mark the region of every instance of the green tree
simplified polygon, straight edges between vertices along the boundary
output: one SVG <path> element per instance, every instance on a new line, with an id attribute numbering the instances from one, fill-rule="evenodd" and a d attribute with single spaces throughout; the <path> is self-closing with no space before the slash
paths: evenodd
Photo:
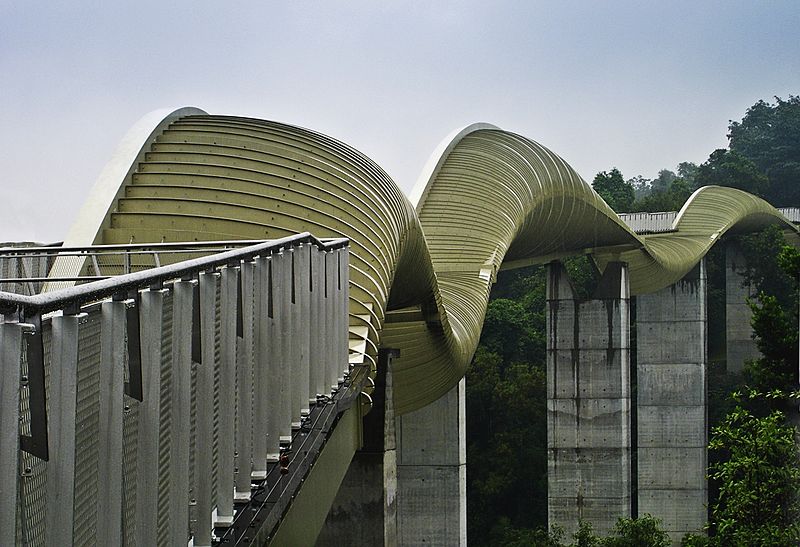
<path id="1" fill-rule="evenodd" d="M 642 175 L 638 175 L 626 181 L 626 183 L 633 187 L 636 200 L 639 200 L 650 194 L 652 190 L 652 181 L 643 177 Z"/>
<path id="2" fill-rule="evenodd" d="M 800 472 L 794 427 L 787 425 L 783 413 L 776 411 L 760 417 L 740 403 L 712 432 L 710 450 L 723 453 L 723 458 L 711 467 L 710 478 L 719 484 L 719 499 L 712 507 L 711 527 L 716 533 L 708 542 L 714 546 L 741 546 L 757 545 L 796 546 L 800 538 L 800 528 L 797 521 L 798 514 L 797 493 L 800 488 Z"/>
<path id="3" fill-rule="evenodd" d="M 739 238 L 739 244 L 748 266 L 745 277 L 750 284 L 756 288 L 759 296 L 749 302 L 753 314 L 751 321 L 757 345 L 761 355 L 759 359 L 745 366 L 745 379 L 749 386 L 762 391 L 791 390 L 797 384 L 798 362 L 797 346 L 798 342 L 798 322 L 797 309 L 800 254 L 795 248 L 786 244 L 782 231 L 775 225 L 762 231 Z"/>
<path id="4" fill-rule="evenodd" d="M 769 183 L 768 179 L 751 160 L 737 151 L 722 149 L 717 149 L 709 156 L 708 160 L 698 167 L 695 177 L 695 183 L 697 187 L 716 185 L 737 188 L 758 196 L 765 196 Z"/>
<path id="5" fill-rule="evenodd" d="M 635 200 L 635 195 L 634 188 L 628 183 L 624 179 L 621 173 L 617 168 L 613 168 L 609 173 L 604 171 L 597 174 L 594 179 L 592 185 L 595 190 L 615 212 L 620 212 L 630 211 Z"/>
<path id="6" fill-rule="evenodd" d="M 600 546 L 605 547 L 671 547 L 670 537 L 661 527 L 661 521 L 648 513 L 638 518 L 619 518 L 610 536 L 601 540 Z"/>
<path id="7" fill-rule="evenodd" d="M 771 104 L 761 100 L 749 108 L 741 122 L 732 122 L 729 126 L 730 149 L 749 159 L 769 181 L 765 197 L 772 204 L 778 206 L 791 206 L 800 205 L 800 97 L 790 95 L 786 101 L 776 96 L 776 102 Z"/>
<path id="8" fill-rule="evenodd" d="M 672 184 L 677 178 L 676 174 L 670 170 L 666 169 L 663 169 L 659 171 L 657 178 L 653 180 L 651 185 L 653 192 L 667 192 Z"/>
<path id="9" fill-rule="evenodd" d="M 687 183 L 689 187 L 694 188 L 695 186 L 695 178 L 697 173 L 698 167 L 695 163 L 691 162 L 682 162 L 678 164 L 677 169 L 678 177 L 682 179 Z"/>
<path id="10" fill-rule="evenodd" d="M 672 180 L 667 189 L 658 191 L 654 190 L 633 204 L 632 211 L 660 212 L 661 211 L 675 211 L 680 209 L 691 194 L 692 190 L 687 181 L 679 177 Z"/>

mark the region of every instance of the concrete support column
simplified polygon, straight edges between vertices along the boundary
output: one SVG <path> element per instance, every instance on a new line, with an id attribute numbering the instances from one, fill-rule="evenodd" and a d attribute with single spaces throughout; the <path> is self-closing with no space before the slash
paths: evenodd
<path id="1" fill-rule="evenodd" d="M 548 265 L 547 303 L 548 453 L 548 522 L 562 526 L 569 535 L 577 529 L 579 519 L 590 522 L 598 533 L 607 534 L 619 517 L 631 515 L 630 345 L 629 288 L 627 264 L 609 263 L 593 297 L 586 301 L 578 301 L 563 265 L 555 261 Z"/>
<path id="2" fill-rule="evenodd" d="M 392 546 L 397 545 L 397 463 L 391 365 L 392 358 L 398 354 L 396 350 L 382 349 L 379 353 L 372 408 L 363 421 L 363 445 L 354 456 L 329 512 L 317 542 L 318 546 L 340 547 L 349 545 Z"/>
<path id="3" fill-rule="evenodd" d="M 760 358 L 760 353 L 753 338 L 753 333 L 750 321 L 752 313 L 746 302 L 747 298 L 755 296 L 755 288 L 746 283 L 745 275 L 747 267 L 747 263 L 735 242 L 727 242 L 726 247 L 726 348 L 727 372 L 742 372 L 745 361 Z"/>
<path id="4" fill-rule="evenodd" d="M 689 274 L 676 284 L 651 294 L 636 296 L 637 366 L 638 515 L 649 513 L 661 519 L 665 529 L 677 544 L 686 532 L 700 532 L 706 520 L 707 488 L 706 476 L 707 460 L 707 424 L 706 391 L 707 335 L 706 278 L 703 260 Z"/>
<path id="5" fill-rule="evenodd" d="M 398 539 L 400 545 L 422 545 L 467 546 L 466 523 L 466 437 L 465 382 L 462 378 L 458 385 L 441 398 L 426 407 L 397 418 L 398 488 Z"/>

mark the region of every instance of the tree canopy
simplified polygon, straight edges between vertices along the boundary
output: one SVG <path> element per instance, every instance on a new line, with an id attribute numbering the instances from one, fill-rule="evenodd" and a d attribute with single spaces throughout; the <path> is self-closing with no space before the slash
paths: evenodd
<path id="1" fill-rule="evenodd" d="M 737 153 L 751 161 L 755 166 L 769 181 L 764 197 L 775 206 L 800 206 L 800 96 L 790 96 L 786 100 L 776 97 L 774 105 L 761 100 L 748 109 L 741 122 L 731 122 L 729 126 L 729 146 L 731 151 Z"/>
<path id="2" fill-rule="evenodd" d="M 595 190 L 616 212 L 625 212 L 630 211 L 635 200 L 635 193 L 633 187 L 623 179 L 622 175 L 616 167 L 607 172 L 604 171 L 597 174 L 594 179 L 592 185 Z"/>

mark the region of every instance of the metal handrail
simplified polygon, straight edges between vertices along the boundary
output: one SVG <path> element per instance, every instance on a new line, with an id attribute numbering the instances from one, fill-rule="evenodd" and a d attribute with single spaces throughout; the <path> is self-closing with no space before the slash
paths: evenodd
<path id="1" fill-rule="evenodd" d="M 158 250 L 167 249 L 183 250 L 188 249 L 216 247 L 248 246 L 264 242 L 269 240 L 222 240 L 217 241 L 171 242 L 149 243 L 114 244 L 93 245 L 84 247 L 76 246 L 71 247 L 55 246 L 11 247 L 0 247 L 0 254 L 5 253 L 14 255 L 21 254 L 39 254 L 43 256 L 49 256 L 53 254 L 61 255 L 75 252 L 75 256 L 81 256 L 92 251 L 124 251 L 158 249 Z M 47 250 L 54 251 L 48 253 Z"/>
<path id="2" fill-rule="evenodd" d="M 185 278 L 220 265 L 237 263 L 254 257 L 267 251 L 275 251 L 289 244 L 310 243 L 323 250 L 332 250 L 349 246 L 349 240 L 345 238 L 322 241 L 307 232 L 298 234 L 254 245 L 151 269 L 117 276 L 41 294 L 29 296 L 0 291 L 0 314 L 13 320 L 15 315 L 20 320 L 45 313 L 68 308 L 75 309 L 83 304 L 126 293 L 130 291 L 149 286 L 160 286 L 165 281 L 178 278 Z"/>

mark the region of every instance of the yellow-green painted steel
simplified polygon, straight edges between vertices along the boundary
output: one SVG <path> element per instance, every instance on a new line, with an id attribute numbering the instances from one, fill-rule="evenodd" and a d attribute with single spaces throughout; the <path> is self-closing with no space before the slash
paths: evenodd
<path id="1" fill-rule="evenodd" d="M 477 345 L 494 276 L 502 264 L 530 263 L 578 253 L 590 253 L 602 270 L 609 261 L 629 262 L 632 294 L 655 291 L 682 278 L 727 230 L 747 231 L 773 223 L 795 230 L 775 209 L 761 199 L 735 189 L 711 187 L 698 190 L 681 209 L 671 233 L 643 236 L 635 235 L 579 175 L 559 157 L 534 141 L 486 124 L 475 124 L 453 134 L 438 148 L 412 195 L 415 206 L 379 166 L 351 147 L 314 131 L 263 120 L 207 115 L 200 110 L 183 110 L 168 115 L 149 135 L 134 161 L 121 180 L 97 182 L 108 203 L 94 203 L 71 230 L 68 244 L 275 238 L 306 230 L 319 237 L 348 237 L 351 241 L 351 322 L 361 325 L 363 315 L 370 316 L 368 353 L 375 354 L 378 346 L 400 348 L 401 356 L 394 361 L 395 407 L 400 414 L 419 408 L 446 393 L 463 375 Z"/>

